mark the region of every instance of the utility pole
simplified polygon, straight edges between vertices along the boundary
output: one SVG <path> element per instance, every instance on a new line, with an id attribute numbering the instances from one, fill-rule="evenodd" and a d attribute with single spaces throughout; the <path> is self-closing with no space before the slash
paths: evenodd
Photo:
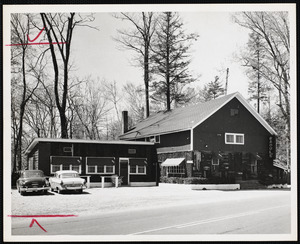
<path id="1" fill-rule="evenodd" d="M 225 91 L 225 95 L 227 95 L 228 83 L 229 69 L 228 67 L 226 70 L 226 78 Z"/>

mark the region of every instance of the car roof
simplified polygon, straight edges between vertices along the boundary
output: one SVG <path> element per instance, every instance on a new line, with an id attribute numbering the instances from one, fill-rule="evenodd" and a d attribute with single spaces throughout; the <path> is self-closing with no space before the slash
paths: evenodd
<path id="1" fill-rule="evenodd" d="M 78 175 L 78 172 L 73 170 L 62 170 L 54 172 L 58 174 L 69 173 L 77 173 Z"/>
<path id="2" fill-rule="evenodd" d="M 20 172 L 44 172 L 41 170 L 23 170 Z"/>

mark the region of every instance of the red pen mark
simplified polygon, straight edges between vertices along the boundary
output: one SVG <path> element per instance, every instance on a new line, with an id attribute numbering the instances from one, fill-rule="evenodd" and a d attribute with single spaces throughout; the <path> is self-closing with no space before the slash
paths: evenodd
<path id="1" fill-rule="evenodd" d="M 46 217 L 79 217 L 76 215 L 8 215 L 8 217 L 18 217 L 27 218 L 31 218 Z"/>
<path id="2" fill-rule="evenodd" d="M 44 232 L 47 232 L 38 222 L 35 218 L 48 217 L 77 217 L 77 215 L 8 215 L 8 217 L 12 217 L 27 218 L 32 218 L 32 220 L 29 226 L 31 228 L 35 222 Z"/>
<path id="3" fill-rule="evenodd" d="M 42 29 L 36 37 L 32 40 L 30 39 L 28 34 L 27 33 L 27 37 L 30 42 L 34 42 L 41 34 L 43 31 L 45 27 L 42 28 Z"/>
<path id="4" fill-rule="evenodd" d="M 33 225 L 35 221 L 37 225 L 45 232 L 47 232 L 38 222 L 37 220 L 33 218 L 29 227 L 31 228 Z"/>
<path id="5" fill-rule="evenodd" d="M 45 28 L 46 27 L 43 27 L 38 34 L 32 41 L 27 33 L 27 38 L 30 43 L 24 43 L 12 44 L 8 44 L 4 46 L 14 46 L 31 45 L 44 45 L 55 44 L 53 45 L 58 44 L 67 44 L 67 42 L 40 42 L 33 43 L 34 41 L 38 39 L 38 38 L 41 34 Z"/>
<path id="6" fill-rule="evenodd" d="M 47 45 L 51 43 L 49 42 L 40 42 L 38 43 L 26 43 L 12 44 L 8 44 L 4 46 L 15 46 L 30 45 Z M 67 44 L 67 42 L 53 42 L 50 44 Z"/>

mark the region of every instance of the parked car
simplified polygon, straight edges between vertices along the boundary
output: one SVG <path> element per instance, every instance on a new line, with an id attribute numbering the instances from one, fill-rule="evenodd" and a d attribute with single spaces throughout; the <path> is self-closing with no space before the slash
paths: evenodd
<path id="1" fill-rule="evenodd" d="M 17 188 L 19 193 L 22 195 L 26 192 L 38 192 L 47 193 L 47 192 L 50 188 L 49 183 L 44 174 L 43 171 L 39 170 L 25 170 L 21 171 L 20 176 L 16 183 Z"/>
<path id="2" fill-rule="evenodd" d="M 49 179 L 51 191 L 56 191 L 60 194 L 62 191 L 73 190 L 77 191 L 81 193 L 86 187 L 86 183 L 85 179 L 80 178 L 80 177 L 77 171 L 67 170 L 62 170 L 60 171 L 56 171 L 54 175 L 54 176 Z"/>

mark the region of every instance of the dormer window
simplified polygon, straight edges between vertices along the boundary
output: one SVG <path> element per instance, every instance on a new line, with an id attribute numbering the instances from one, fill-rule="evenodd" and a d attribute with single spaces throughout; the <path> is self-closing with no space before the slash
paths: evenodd
<path id="1" fill-rule="evenodd" d="M 157 136 L 153 136 L 149 137 L 149 141 L 152 142 L 156 143 L 160 143 L 160 136 L 159 135 Z"/>

